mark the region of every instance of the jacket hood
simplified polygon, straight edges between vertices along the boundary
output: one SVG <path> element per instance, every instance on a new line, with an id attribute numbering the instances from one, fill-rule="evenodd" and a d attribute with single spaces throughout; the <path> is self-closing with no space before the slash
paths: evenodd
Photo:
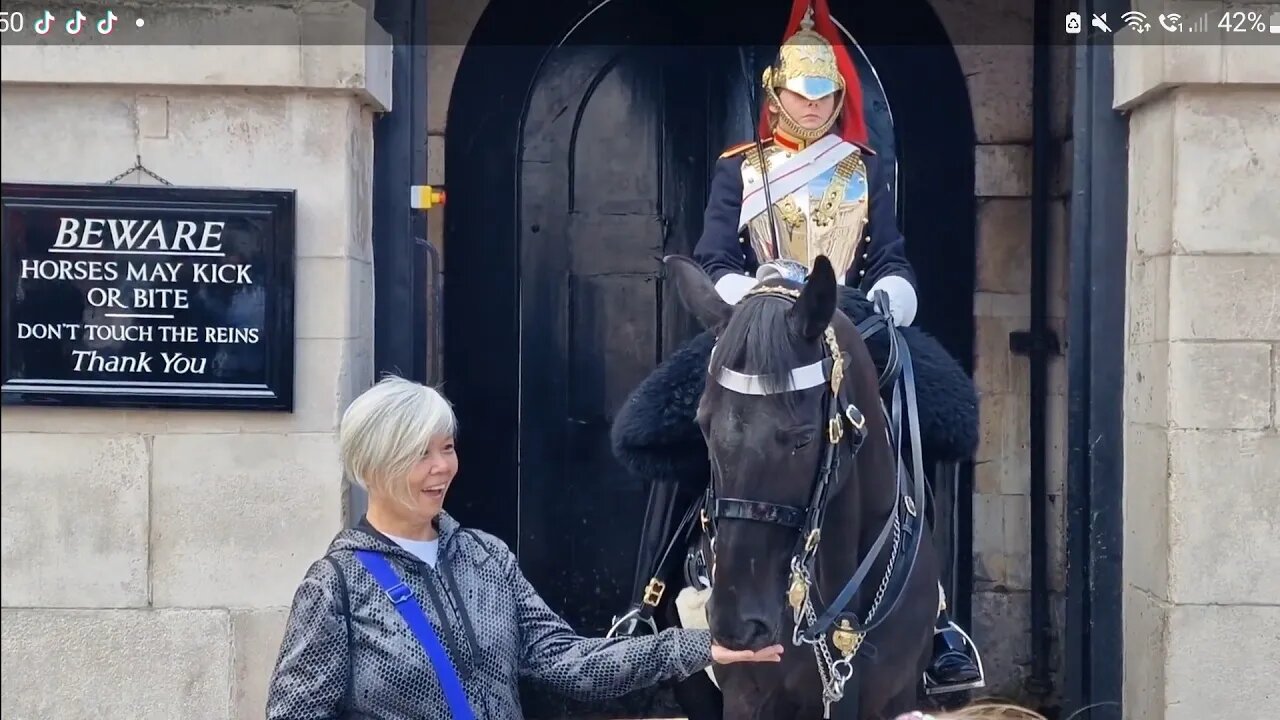
<path id="1" fill-rule="evenodd" d="M 339 551 L 367 550 L 395 556 L 410 562 L 422 562 L 418 558 L 405 550 L 370 524 L 366 517 L 362 516 L 359 522 L 353 527 L 339 532 L 330 543 L 326 555 Z M 459 523 L 445 512 L 441 512 L 432 522 L 439 535 L 441 555 L 459 529 Z"/>

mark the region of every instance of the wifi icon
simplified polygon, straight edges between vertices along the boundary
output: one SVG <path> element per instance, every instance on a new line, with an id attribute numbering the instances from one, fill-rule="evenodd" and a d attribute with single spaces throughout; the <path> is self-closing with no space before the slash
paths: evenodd
<path id="1" fill-rule="evenodd" d="M 1122 14 L 1121 18 L 1127 26 L 1139 33 L 1143 33 L 1152 28 L 1144 13 L 1137 11 L 1129 11 Z"/>

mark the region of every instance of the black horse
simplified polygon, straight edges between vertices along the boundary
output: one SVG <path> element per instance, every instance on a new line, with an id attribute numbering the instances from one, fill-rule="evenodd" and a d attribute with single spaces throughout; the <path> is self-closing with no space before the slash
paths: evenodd
<path id="1" fill-rule="evenodd" d="M 759 648 L 780 641 L 791 646 L 779 665 L 719 667 L 715 674 L 723 693 L 724 718 L 820 718 L 828 701 L 832 717 L 885 718 L 914 709 L 939 607 L 937 559 L 923 519 L 924 486 L 898 465 L 882 406 L 876 368 L 858 329 L 837 307 L 838 286 L 830 262 L 820 257 L 804 287 L 782 281 L 767 282 L 734 307 L 719 298 L 709 277 L 692 261 L 676 255 L 665 260 L 683 303 L 705 327 L 721 327 L 696 417 L 710 452 L 713 479 L 701 511 L 714 586 L 707 614 L 715 640 L 731 648 Z M 696 690 L 701 678 L 677 692 L 683 703 Z M 902 411 L 895 397 L 893 414 Z"/>

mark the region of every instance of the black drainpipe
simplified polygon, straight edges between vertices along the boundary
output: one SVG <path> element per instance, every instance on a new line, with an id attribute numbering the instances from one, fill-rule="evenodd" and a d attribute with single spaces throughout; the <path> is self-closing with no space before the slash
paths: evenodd
<path id="1" fill-rule="evenodd" d="M 1029 357 L 1029 441 L 1030 445 L 1029 519 L 1031 577 L 1030 602 L 1031 670 L 1024 687 L 1031 696 L 1042 699 L 1052 695 L 1053 683 L 1050 673 L 1051 624 L 1048 545 L 1048 512 L 1046 412 L 1048 393 L 1048 359 L 1061 352 L 1058 336 L 1048 327 L 1048 259 L 1050 190 L 1055 173 L 1055 154 L 1052 145 L 1051 31 L 1061 23 L 1061 16 L 1050 17 L 1049 3 L 1037 3 L 1034 13 L 1033 85 L 1032 89 L 1033 133 L 1032 145 L 1030 331 L 1012 333 L 1010 340 L 1011 352 Z"/>

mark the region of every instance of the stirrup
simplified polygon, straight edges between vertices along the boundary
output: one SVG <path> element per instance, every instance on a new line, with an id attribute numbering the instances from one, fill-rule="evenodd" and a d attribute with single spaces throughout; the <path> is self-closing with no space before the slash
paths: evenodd
<path id="1" fill-rule="evenodd" d="M 926 696 L 944 695 L 986 687 L 985 674 L 985 669 L 981 655 L 976 645 L 965 631 L 953 621 L 948 621 L 948 627 L 939 629 L 935 628 L 934 635 L 949 631 L 955 631 L 962 637 L 967 650 L 971 651 L 974 660 L 978 671 L 978 678 L 969 682 L 947 685 L 936 684 L 930 677 L 927 669 L 922 675 L 922 683 Z"/>
<path id="2" fill-rule="evenodd" d="M 653 618 L 642 616 L 640 607 L 632 606 L 627 612 L 620 616 L 614 616 L 611 627 L 604 637 L 611 638 L 616 636 L 627 637 L 637 637 L 637 631 L 642 626 L 647 627 L 652 635 L 657 635 L 659 631 Z"/>

